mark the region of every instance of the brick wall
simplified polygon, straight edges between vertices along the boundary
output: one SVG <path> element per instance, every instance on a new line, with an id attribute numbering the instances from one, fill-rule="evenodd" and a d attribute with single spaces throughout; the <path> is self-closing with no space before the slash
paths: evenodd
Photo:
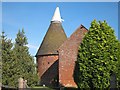
<path id="1" fill-rule="evenodd" d="M 75 61 L 77 60 L 78 48 L 86 32 L 88 32 L 88 30 L 82 25 L 70 36 L 71 37 L 67 39 L 69 40 L 67 40 L 60 46 L 59 51 L 59 82 L 61 86 L 70 87 L 77 87 L 74 81 L 73 75 L 74 71 Z"/>
<path id="2" fill-rule="evenodd" d="M 54 87 L 55 85 L 56 87 L 58 82 L 53 80 L 55 79 L 53 78 L 57 78 L 58 76 L 58 55 L 46 55 L 44 56 L 39 56 L 37 57 L 38 71 L 40 78 L 40 84 L 43 85 L 43 84 L 47 86 L 53 86 Z"/>

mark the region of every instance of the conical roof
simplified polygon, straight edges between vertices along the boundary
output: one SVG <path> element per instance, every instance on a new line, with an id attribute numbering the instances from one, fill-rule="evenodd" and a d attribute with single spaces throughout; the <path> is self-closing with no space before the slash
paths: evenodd
<path id="1" fill-rule="evenodd" d="M 62 19 L 61 19 L 59 7 L 57 7 L 52 18 L 51 23 L 45 36 L 42 42 L 40 47 L 39 48 L 37 53 L 36 56 L 41 55 L 56 54 L 58 54 L 57 49 L 58 51 L 58 49 L 61 45 L 67 38 L 67 37 L 63 29 L 62 24 Z"/>
<path id="2" fill-rule="evenodd" d="M 58 54 L 57 49 L 58 51 L 58 49 L 63 43 L 67 38 L 66 34 L 65 33 L 61 24 L 62 23 L 57 23 L 51 22 L 51 23 L 45 36 L 39 49 L 36 55 L 36 56 L 41 55 L 56 54 Z"/>

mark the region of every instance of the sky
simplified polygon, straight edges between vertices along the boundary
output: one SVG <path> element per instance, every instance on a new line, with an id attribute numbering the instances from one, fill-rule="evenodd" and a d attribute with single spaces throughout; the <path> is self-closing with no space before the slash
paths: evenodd
<path id="1" fill-rule="evenodd" d="M 98 22 L 99 20 L 101 21 L 106 20 L 109 25 L 115 30 L 115 34 L 117 38 L 118 36 L 118 3 L 116 2 L 3 2 L 2 5 L 2 30 L 4 30 L 8 38 L 12 39 L 13 43 L 16 37 L 16 33 L 17 35 L 19 28 L 21 31 L 23 27 L 24 28 L 25 34 L 28 40 L 28 44 L 29 50 L 31 55 L 35 56 L 39 47 L 49 27 L 52 17 L 57 6 L 60 8 L 61 17 L 65 20 L 64 21 L 62 24 L 62 25 L 67 36 L 68 38 L 81 24 L 88 28 L 89 30 L 90 24 L 95 18 Z"/>

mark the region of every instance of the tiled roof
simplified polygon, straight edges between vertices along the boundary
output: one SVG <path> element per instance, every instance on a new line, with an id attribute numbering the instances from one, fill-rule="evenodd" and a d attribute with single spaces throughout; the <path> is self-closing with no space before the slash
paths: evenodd
<path id="1" fill-rule="evenodd" d="M 51 22 L 51 23 L 45 36 L 40 46 L 36 55 L 36 56 L 41 55 L 54 54 L 58 54 L 57 49 L 58 51 L 58 48 L 62 45 L 60 44 L 64 44 L 63 43 L 67 38 L 66 34 L 65 33 L 61 23 L 57 23 Z"/>

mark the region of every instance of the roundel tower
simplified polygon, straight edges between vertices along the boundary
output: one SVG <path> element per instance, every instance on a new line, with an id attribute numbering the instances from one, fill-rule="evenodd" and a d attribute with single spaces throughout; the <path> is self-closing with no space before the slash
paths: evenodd
<path id="1" fill-rule="evenodd" d="M 67 38 L 67 37 L 62 26 L 62 22 L 63 20 L 61 19 L 59 7 L 57 7 L 52 18 L 50 25 L 46 34 L 38 50 L 36 55 L 36 59 L 38 67 L 38 72 L 40 79 L 40 83 L 41 85 L 57 87 L 59 83 L 58 78 L 59 78 L 58 74 L 59 76 L 58 61 L 58 50 L 59 48 Z"/>

